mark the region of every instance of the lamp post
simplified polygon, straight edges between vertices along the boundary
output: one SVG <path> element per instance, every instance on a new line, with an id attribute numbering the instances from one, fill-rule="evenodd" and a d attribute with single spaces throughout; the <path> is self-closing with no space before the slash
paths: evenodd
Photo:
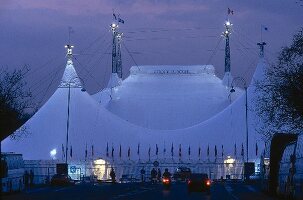
<path id="1" fill-rule="evenodd" d="M 65 154 L 66 152 L 65 159 L 65 164 L 67 164 L 68 152 L 68 148 L 69 132 L 69 126 L 70 110 L 70 83 L 68 83 L 68 95 L 67 114 L 66 135 L 66 145 L 65 152 L 66 150 Z"/>
<path id="2" fill-rule="evenodd" d="M 68 82 L 68 92 L 67 111 L 67 115 L 66 132 L 66 143 L 65 152 L 66 150 L 65 155 L 65 164 L 67 164 L 68 154 L 68 150 L 69 134 L 69 127 L 70 111 L 70 106 L 71 90 L 70 92 L 71 88 L 71 85 L 75 79 L 79 79 L 84 86 L 84 82 L 83 79 L 79 77 L 76 77 L 74 78 Z M 82 92 L 85 92 L 86 90 L 83 86 L 81 89 Z"/>
<path id="3" fill-rule="evenodd" d="M 245 79 L 241 77 L 236 77 L 232 80 L 230 93 L 234 93 L 235 91 L 234 85 L 237 81 L 242 83 L 245 91 L 245 117 L 246 133 L 246 162 L 248 162 L 248 142 L 249 144 L 248 139 L 249 139 L 248 136 L 248 111 L 247 90 L 247 85 Z"/>

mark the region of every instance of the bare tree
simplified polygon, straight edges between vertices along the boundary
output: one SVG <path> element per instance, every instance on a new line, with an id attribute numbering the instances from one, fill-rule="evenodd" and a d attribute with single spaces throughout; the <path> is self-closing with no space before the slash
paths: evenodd
<path id="1" fill-rule="evenodd" d="M 31 94 L 29 90 L 25 88 L 26 84 L 24 80 L 24 75 L 29 71 L 26 66 L 24 68 L 10 72 L 6 69 L 0 69 L 0 141 L 1 141 L 11 134 L 21 126 L 22 126 L 29 117 L 27 113 L 31 105 Z"/>
<path id="2" fill-rule="evenodd" d="M 303 27 L 298 33 L 294 35 L 292 43 L 289 47 L 283 47 L 278 58 L 278 62 L 266 71 L 265 80 L 256 84 L 259 97 L 258 95 L 256 106 L 257 104 L 256 110 L 258 114 L 264 122 L 264 127 L 260 127 L 259 130 L 268 140 L 275 132 L 301 133 L 303 129 Z"/>

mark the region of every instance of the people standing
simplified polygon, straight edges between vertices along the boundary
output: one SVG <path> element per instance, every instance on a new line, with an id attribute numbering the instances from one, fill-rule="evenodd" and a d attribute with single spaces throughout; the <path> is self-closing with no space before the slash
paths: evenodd
<path id="1" fill-rule="evenodd" d="M 144 182 L 145 180 L 145 172 L 144 165 L 140 171 L 141 177 L 141 182 Z"/>
<path id="2" fill-rule="evenodd" d="M 160 168 L 158 168 L 157 176 L 158 182 L 161 182 L 161 174 L 162 176 Z"/>
<path id="3" fill-rule="evenodd" d="M 112 166 L 110 173 L 110 176 L 113 184 L 114 183 L 116 182 L 116 175 L 114 170 Z"/>
<path id="4" fill-rule="evenodd" d="M 157 174 L 157 172 L 155 168 L 154 167 L 151 171 L 151 182 L 154 183 L 156 182 Z"/>
<path id="5" fill-rule="evenodd" d="M 25 188 L 26 189 L 28 189 L 29 179 L 29 174 L 27 170 L 25 170 L 24 177 L 23 177 Z"/>
<path id="6" fill-rule="evenodd" d="M 34 183 L 34 174 L 33 170 L 30 170 L 29 176 L 30 186 L 31 187 L 33 187 Z"/>
<path id="7" fill-rule="evenodd" d="M 165 172 L 163 173 L 163 177 L 166 178 L 171 178 L 171 174 L 168 170 L 168 168 L 165 168 Z"/>

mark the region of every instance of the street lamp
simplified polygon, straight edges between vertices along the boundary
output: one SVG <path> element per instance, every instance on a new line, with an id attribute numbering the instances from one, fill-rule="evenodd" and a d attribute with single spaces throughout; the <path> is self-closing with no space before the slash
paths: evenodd
<path id="1" fill-rule="evenodd" d="M 246 160 L 248 163 L 248 148 L 249 150 L 248 145 L 248 111 L 247 90 L 247 85 L 245 79 L 241 77 L 236 77 L 232 80 L 230 93 L 234 93 L 235 91 L 234 84 L 237 82 L 241 82 L 243 85 L 245 92 L 245 117 L 246 133 Z"/>
<path id="2" fill-rule="evenodd" d="M 69 79 L 68 86 L 68 94 L 67 111 L 67 116 L 66 133 L 66 143 L 65 152 L 66 150 L 65 155 L 65 164 L 67 164 L 68 154 L 68 150 L 69 134 L 69 125 L 70 121 L 69 123 L 70 117 L 70 101 L 71 95 L 70 91 L 71 87 L 71 84 L 74 83 L 75 79 L 79 79 L 80 80 L 82 85 L 84 86 L 84 82 L 82 78 L 78 77 L 76 77 L 74 78 L 70 80 Z M 81 91 L 84 92 L 87 90 L 83 87 L 81 87 Z M 76 86 L 79 87 L 81 86 Z"/>

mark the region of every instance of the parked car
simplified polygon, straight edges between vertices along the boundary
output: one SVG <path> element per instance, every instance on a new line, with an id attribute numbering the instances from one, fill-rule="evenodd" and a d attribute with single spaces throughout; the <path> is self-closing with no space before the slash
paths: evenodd
<path id="1" fill-rule="evenodd" d="M 191 169 L 187 167 L 178 167 L 174 173 L 173 176 L 174 179 L 177 180 L 185 181 L 186 180 L 190 177 L 191 173 Z"/>
<path id="2" fill-rule="evenodd" d="M 65 174 L 55 174 L 51 179 L 51 185 L 56 186 L 63 186 L 74 185 L 75 183 L 75 181 L 71 179 L 71 177 L 69 175 Z"/>
<path id="3" fill-rule="evenodd" d="M 121 178 L 119 179 L 120 183 L 124 183 L 137 182 L 140 180 L 135 178 L 131 175 L 127 174 L 123 174 Z"/>
<path id="4" fill-rule="evenodd" d="M 201 173 L 192 173 L 189 178 L 187 182 L 188 192 L 190 193 L 194 191 L 197 192 L 207 192 L 207 194 L 210 194 L 211 180 L 209 179 L 207 174 Z"/>
<path id="5" fill-rule="evenodd" d="M 261 180 L 261 176 L 260 172 L 256 172 L 251 175 L 249 177 L 250 180 L 255 181 Z"/>

